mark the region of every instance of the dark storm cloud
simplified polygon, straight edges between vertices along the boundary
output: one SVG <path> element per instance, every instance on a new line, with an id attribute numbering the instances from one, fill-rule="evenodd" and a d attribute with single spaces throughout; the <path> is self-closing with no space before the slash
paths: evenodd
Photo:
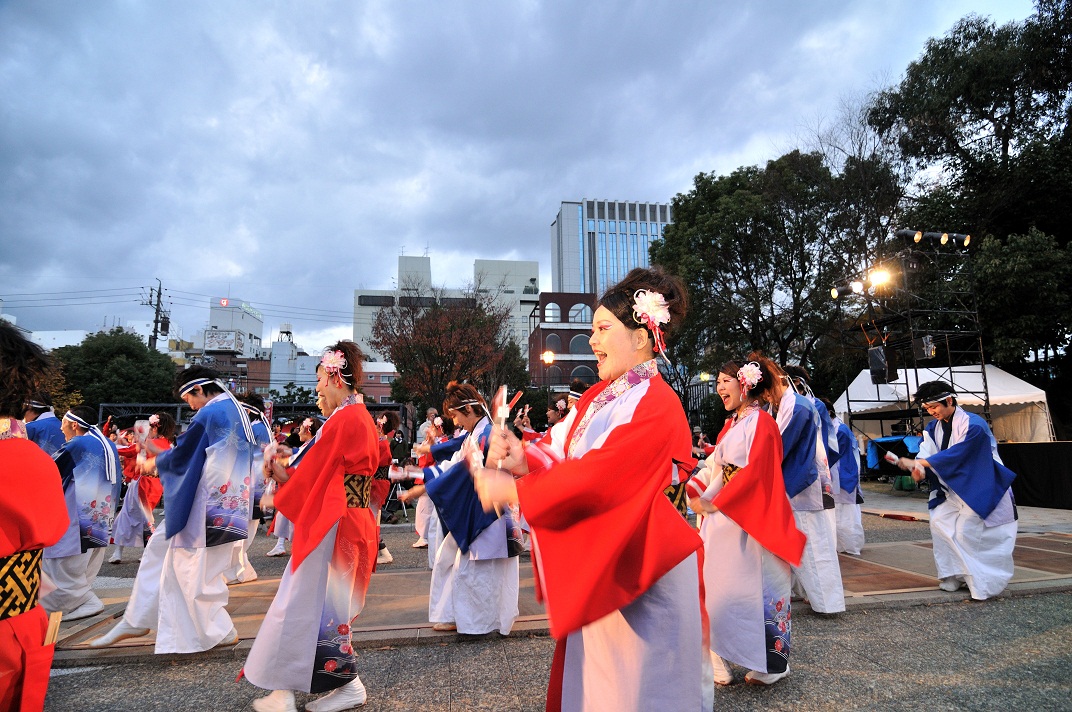
<path id="1" fill-rule="evenodd" d="M 833 116 L 839 96 L 870 90 L 900 73 L 929 36 L 941 35 L 967 11 L 1000 13 L 1001 22 L 1030 14 L 1030 3 L 885 3 L 751 3 L 533 2 L 73 3 L 28 1 L 0 4 L 0 294 L 22 325 L 36 329 L 95 328 L 104 313 L 145 321 L 150 313 L 132 302 L 30 310 L 12 294 L 149 286 L 158 276 L 176 295 L 174 320 L 190 334 L 205 324 L 208 294 L 323 311 L 316 320 L 291 318 L 313 340 L 352 309 L 353 289 L 390 287 L 398 253 L 431 253 L 434 273 L 460 285 L 481 257 L 549 261 L 547 230 L 561 200 L 594 197 L 663 201 L 688 188 L 695 173 L 766 161 L 793 147 L 793 136 L 819 115 Z M 283 316 L 267 314 L 265 339 Z"/>

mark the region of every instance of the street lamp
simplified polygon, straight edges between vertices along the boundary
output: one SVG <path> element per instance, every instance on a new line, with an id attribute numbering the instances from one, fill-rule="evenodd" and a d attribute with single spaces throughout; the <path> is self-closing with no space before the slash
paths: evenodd
<path id="1" fill-rule="evenodd" d="M 555 360 L 555 356 L 553 352 L 548 350 L 541 354 L 541 360 L 545 365 L 549 366 L 553 364 Z"/>

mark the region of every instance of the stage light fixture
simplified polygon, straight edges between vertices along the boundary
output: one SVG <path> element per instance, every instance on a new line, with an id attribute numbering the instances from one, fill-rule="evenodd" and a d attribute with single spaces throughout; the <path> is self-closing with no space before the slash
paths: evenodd
<path id="1" fill-rule="evenodd" d="M 947 233 L 942 233 L 940 239 L 940 243 L 941 245 L 945 245 L 948 243 L 949 239 L 949 234 Z"/>
<path id="2" fill-rule="evenodd" d="M 890 280 L 890 275 L 888 271 L 884 269 L 877 269 L 872 271 L 870 277 L 870 282 L 873 287 L 881 286 L 887 284 Z"/>
<path id="3" fill-rule="evenodd" d="M 853 280 L 850 284 L 851 291 L 856 294 L 862 294 L 864 290 L 864 285 L 862 281 L 858 280 Z"/>
<path id="4" fill-rule="evenodd" d="M 840 296 L 840 292 L 837 286 L 831 288 L 830 293 L 832 299 L 836 300 Z"/>
<path id="5" fill-rule="evenodd" d="M 910 241 L 918 244 L 923 238 L 923 234 L 921 231 L 909 229 L 900 229 L 895 232 L 896 237 L 906 241 Z"/>

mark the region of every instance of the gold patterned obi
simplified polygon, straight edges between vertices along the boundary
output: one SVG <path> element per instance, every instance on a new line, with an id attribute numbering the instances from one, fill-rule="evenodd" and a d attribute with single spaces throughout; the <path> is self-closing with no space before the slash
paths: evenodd
<path id="1" fill-rule="evenodd" d="M 370 497 L 372 482 L 373 478 L 366 475 L 344 474 L 344 483 L 347 505 L 350 508 L 368 508 L 370 503 Z"/>
<path id="2" fill-rule="evenodd" d="M 36 605 L 40 580 L 42 549 L 28 551 L 16 553 L 6 557 L 0 557 L 0 620 L 10 618 L 29 611 Z"/>
<path id="3" fill-rule="evenodd" d="M 741 468 L 734 464 L 727 464 L 722 466 L 722 476 L 723 486 L 729 483 L 732 478 Z"/>
<path id="4" fill-rule="evenodd" d="M 682 516 L 687 518 L 688 512 L 688 498 L 686 490 L 686 483 L 682 483 L 675 485 L 671 485 L 664 489 L 664 493 Z"/>

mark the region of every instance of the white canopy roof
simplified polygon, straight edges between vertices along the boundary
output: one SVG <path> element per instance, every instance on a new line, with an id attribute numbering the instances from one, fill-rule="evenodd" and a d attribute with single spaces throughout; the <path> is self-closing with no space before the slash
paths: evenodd
<path id="1" fill-rule="evenodd" d="M 953 367 L 951 376 L 948 369 L 899 369 L 899 381 L 887 384 L 872 384 L 869 370 L 862 370 L 834 405 L 838 413 L 848 412 L 848 395 L 852 396 L 851 412 L 862 412 L 909 407 L 911 398 L 921 383 L 937 380 L 950 381 L 957 392 L 957 401 L 964 405 L 982 405 L 982 399 L 971 392 L 983 392 L 982 373 L 978 366 Z M 1046 402 L 1046 396 L 1044 391 L 988 363 L 985 367 L 987 388 L 991 405 L 1004 405 L 1021 403 Z"/>
<path id="2" fill-rule="evenodd" d="M 937 380 L 952 382 L 959 404 L 975 412 L 983 405 L 980 395 L 983 391 L 982 371 L 976 365 L 956 367 L 949 369 L 912 369 L 900 368 L 898 381 L 886 384 L 872 384 L 869 370 L 862 370 L 834 404 L 835 412 L 848 423 L 849 397 L 851 393 L 851 411 L 856 414 L 910 408 L 912 395 L 916 392 L 920 383 Z M 995 436 L 1000 440 L 1025 441 L 1052 441 L 1052 429 L 1046 395 L 1044 391 L 992 365 L 985 365 L 986 387 L 992 409 Z M 860 421 L 853 426 L 870 437 L 878 437 L 880 426 L 878 422 L 867 423 Z"/>

